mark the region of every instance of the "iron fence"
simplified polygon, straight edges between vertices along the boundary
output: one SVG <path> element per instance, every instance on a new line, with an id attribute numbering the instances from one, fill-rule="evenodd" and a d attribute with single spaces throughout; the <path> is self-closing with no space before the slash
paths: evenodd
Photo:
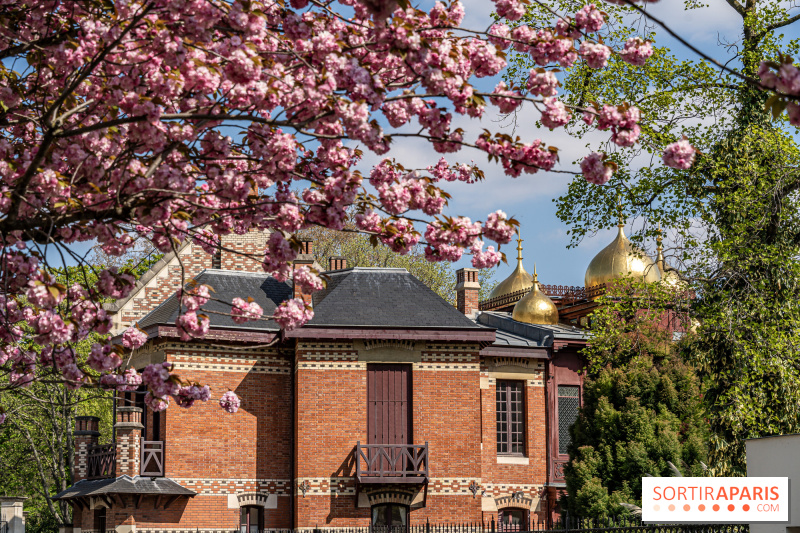
<path id="1" fill-rule="evenodd" d="M 315 528 L 311 530 L 304 529 L 304 533 L 504 533 L 508 532 L 521 533 L 688 533 L 749 533 L 749 524 L 645 524 L 634 518 L 627 518 L 603 520 L 593 519 L 570 519 L 548 525 L 544 522 L 536 522 L 511 525 L 499 524 L 492 520 L 484 523 L 434 524 L 427 523 L 408 526 L 372 526 L 347 528 L 335 527 Z M 289 529 L 252 529 L 248 531 L 243 527 L 239 529 L 232 529 L 229 533 L 295 533 Z"/>
<path id="2" fill-rule="evenodd" d="M 0 521 L 0 533 L 8 533 L 9 529 L 9 526 L 7 521 Z"/>

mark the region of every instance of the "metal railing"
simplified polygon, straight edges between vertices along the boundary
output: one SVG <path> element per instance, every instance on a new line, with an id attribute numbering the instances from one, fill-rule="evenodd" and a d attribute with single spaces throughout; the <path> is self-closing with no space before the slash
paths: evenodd
<path id="1" fill-rule="evenodd" d="M 611 533 L 749 533 L 749 524 L 644 524 L 636 518 L 602 520 L 580 519 L 555 522 L 548 527 L 545 522 L 526 523 L 509 526 L 496 523 L 493 519 L 488 522 L 455 524 L 437 524 L 423 523 L 406 526 L 370 526 L 346 528 L 336 528 L 336 533 L 503 533 L 511 531 L 521 533 Z M 251 530 L 246 533 L 294 533 L 289 529 L 271 529 Z M 228 533 L 244 533 L 240 527 L 222 531 Z M 314 529 L 309 533 L 325 533 L 326 529 Z"/>
<path id="2" fill-rule="evenodd" d="M 114 442 L 109 444 L 93 446 L 89 447 L 87 451 L 87 479 L 89 480 L 113 477 L 115 469 L 115 465 L 116 451 Z"/>
<path id="3" fill-rule="evenodd" d="M 164 477 L 164 462 L 165 456 L 164 449 L 165 441 L 151 441 L 141 440 L 141 454 L 140 473 L 142 476 L 155 477 Z"/>
<path id="4" fill-rule="evenodd" d="M 603 284 L 588 287 L 578 286 L 552 285 L 539 284 L 539 289 L 548 296 L 557 300 L 555 303 L 560 307 L 570 306 L 577 303 L 595 299 L 604 293 L 607 285 Z M 489 299 L 479 302 L 479 310 L 484 311 L 489 311 L 506 307 L 516 303 L 526 295 L 530 289 L 523 289 L 509 294 Z"/>
<path id="5" fill-rule="evenodd" d="M 356 448 L 356 480 L 363 481 L 368 478 L 419 478 L 428 479 L 428 442 L 422 445 L 406 444 L 362 444 L 358 441 Z"/>

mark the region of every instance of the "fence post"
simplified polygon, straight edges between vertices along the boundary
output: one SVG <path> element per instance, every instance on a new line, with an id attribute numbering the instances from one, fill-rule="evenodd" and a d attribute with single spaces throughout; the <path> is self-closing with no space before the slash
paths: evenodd
<path id="1" fill-rule="evenodd" d="M 495 533 L 495 522 L 494 517 L 492 517 L 490 525 L 490 529 L 491 533 Z"/>

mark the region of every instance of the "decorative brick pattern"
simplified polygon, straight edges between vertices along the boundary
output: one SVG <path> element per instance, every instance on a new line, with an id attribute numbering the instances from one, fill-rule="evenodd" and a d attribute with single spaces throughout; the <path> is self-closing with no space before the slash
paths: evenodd
<path id="1" fill-rule="evenodd" d="M 192 490 L 200 494 L 209 495 L 236 494 L 244 492 L 255 492 L 282 495 L 287 495 L 291 492 L 289 488 L 291 484 L 289 479 L 232 479 L 228 478 L 206 479 L 178 478 L 172 478 L 183 486 Z"/>

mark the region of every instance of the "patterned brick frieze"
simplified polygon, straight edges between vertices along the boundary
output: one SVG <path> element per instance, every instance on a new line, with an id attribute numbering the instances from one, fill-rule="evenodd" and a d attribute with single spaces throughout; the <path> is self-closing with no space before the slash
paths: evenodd
<path id="1" fill-rule="evenodd" d="M 310 478 L 298 478 L 295 484 L 296 493 L 300 498 L 304 495 L 300 485 L 307 481 L 305 496 L 314 496 L 338 494 L 343 495 L 353 495 L 356 491 L 356 483 L 353 477 Z M 435 495 L 459 496 L 468 495 L 473 496 L 469 488 L 472 483 L 481 483 L 480 478 L 430 478 L 428 486 L 428 495 Z"/>
<path id="2" fill-rule="evenodd" d="M 328 478 L 298 478 L 295 483 L 295 494 L 301 497 L 319 495 L 330 495 L 334 494 L 343 495 L 354 495 L 356 491 L 356 483 L 354 477 L 330 477 Z M 305 486 L 305 495 L 301 486 Z"/>
<path id="3" fill-rule="evenodd" d="M 350 361 L 346 362 L 298 362 L 296 366 L 297 370 L 305 369 L 306 370 L 366 370 L 367 366 L 367 363 L 355 361 Z"/>
<path id="4" fill-rule="evenodd" d="M 544 484 L 520 484 L 486 483 L 481 485 L 481 491 L 483 495 L 496 498 L 500 498 L 520 491 L 529 494 L 540 495 L 544 490 Z"/>
<path id="5" fill-rule="evenodd" d="M 479 372 L 479 365 L 476 363 L 472 364 L 472 363 L 459 364 L 453 363 L 413 363 L 413 370 L 422 371 L 464 371 Z"/>
<path id="6" fill-rule="evenodd" d="M 345 343 L 339 342 L 300 341 L 297 346 L 296 353 L 298 361 L 341 360 L 350 360 L 354 361 L 358 359 L 357 351 L 354 350 L 353 344 L 349 342 Z"/>
<path id="7" fill-rule="evenodd" d="M 290 494 L 290 480 L 286 479 L 241 479 L 229 478 L 207 479 L 175 478 L 173 479 L 183 486 L 196 492 L 200 495 L 219 495 L 236 494 L 246 492 L 256 492 L 280 495 L 286 495 Z"/>

